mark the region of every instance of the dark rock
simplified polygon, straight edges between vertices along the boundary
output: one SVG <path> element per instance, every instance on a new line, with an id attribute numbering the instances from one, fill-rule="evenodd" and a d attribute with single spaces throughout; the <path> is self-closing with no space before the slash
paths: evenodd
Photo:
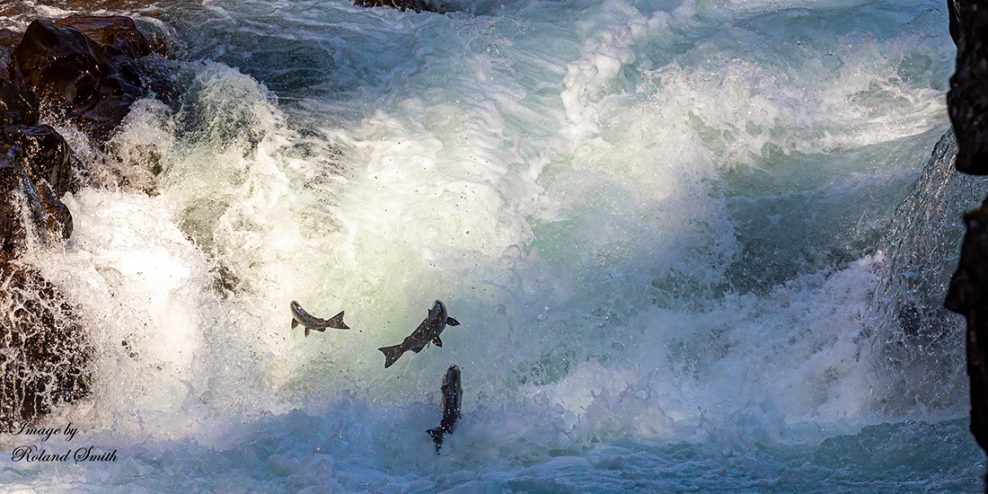
<path id="1" fill-rule="evenodd" d="M 134 21 L 126 17 L 72 16 L 56 21 L 59 25 L 74 28 L 103 48 L 110 57 L 124 56 L 135 59 L 151 54 L 151 48 L 142 33 L 138 30 Z"/>
<path id="2" fill-rule="evenodd" d="M 76 400 L 88 394 L 91 386 L 91 363 L 94 351 L 73 313 L 73 309 L 56 289 L 35 271 L 0 263 L 0 398 L 0 432 L 9 431 L 11 427 L 30 422 L 41 416 L 49 413 L 60 404 Z"/>
<path id="3" fill-rule="evenodd" d="M 18 204 L 10 199 L 17 196 L 11 193 L 18 188 L 21 178 L 21 174 L 11 158 L 5 155 L 0 155 L 0 267 L 16 258 L 22 249 L 26 234 L 23 225 L 21 224 Z"/>
<path id="4" fill-rule="evenodd" d="M 49 125 L 29 126 L 22 125 L 5 128 L 5 138 L 9 144 L 23 150 L 20 162 L 31 181 L 37 182 L 43 180 L 47 182 L 56 196 L 60 197 L 72 188 L 71 149 L 68 144 L 56 130 Z"/>
<path id="5" fill-rule="evenodd" d="M 959 0 L 947 0 L 949 29 L 950 34 L 956 46 L 959 40 L 960 32 L 958 14 L 958 7 L 957 5 Z"/>
<path id="6" fill-rule="evenodd" d="M 958 269 L 951 280 L 950 288 L 945 301 L 945 306 L 949 309 L 965 316 L 967 321 L 966 339 L 967 351 L 967 366 L 971 388 L 971 430 L 982 449 L 988 450 L 988 199 L 979 210 L 966 214 L 964 218 L 967 229 L 963 242 Z"/>
<path id="7" fill-rule="evenodd" d="M 157 7 L 157 3 L 146 0 L 60 0 L 58 3 L 59 7 L 66 9 L 85 10 L 96 11 L 94 10 L 115 11 L 132 11 Z"/>
<path id="8" fill-rule="evenodd" d="M 422 0 L 354 0 L 355 5 L 368 8 L 377 7 L 387 7 L 396 8 L 402 11 L 410 8 L 416 12 L 428 11 L 433 12 L 442 13 L 442 11 L 434 6 Z"/>
<path id="9" fill-rule="evenodd" d="M 39 126 L 14 126 L 4 128 L 3 142 L 0 149 L 5 151 L 5 157 L 13 163 L 13 169 L 10 173 L 19 179 L 19 186 L 32 217 L 36 231 L 49 233 L 44 238 L 66 239 L 71 235 L 72 227 L 71 215 L 59 198 L 72 187 L 71 151 L 64 139 L 49 125 Z M 13 188 L 8 189 L 0 187 L 0 192 L 13 192 Z M 5 184 L 12 181 L 8 179 Z"/>
<path id="10" fill-rule="evenodd" d="M 34 21 L 29 26 L 22 40 L 15 49 L 12 55 L 12 60 L 20 75 L 41 95 L 56 102 L 62 100 L 73 105 L 81 105 L 93 96 L 104 71 L 110 71 L 101 52 L 95 53 L 89 40 L 80 32 L 74 29 L 57 27 L 40 21 Z"/>
<path id="11" fill-rule="evenodd" d="M 103 49 L 110 62 L 127 82 L 137 87 L 142 87 L 141 72 L 138 67 L 137 60 L 152 53 L 150 46 L 131 18 L 123 17 L 108 17 L 74 16 L 57 21 L 60 25 L 76 29 Z"/>
<path id="12" fill-rule="evenodd" d="M 11 54 L 14 48 L 21 41 L 21 34 L 5 29 L 0 29 L 0 80 L 11 80 L 12 76 L 9 69 L 11 60 Z"/>
<path id="13" fill-rule="evenodd" d="M 167 25 L 159 22 L 153 22 L 147 19 L 139 19 L 134 21 L 136 27 L 144 38 L 153 54 L 157 54 L 163 57 L 169 57 L 173 55 L 177 49 L 176 43 L 177 41 L 176 33 L 170 29 Z"/>
<path id="14" fill-rule="evenodd" d="M 30 242 L 56 243 L 70 237 L 73 218 L 59 197 L 78 188 L 76 177 L 84 172 L 65 140 L 51 126 L 39 124 L 41 110 L 61 112 L 98 143 L 105 143 L 137 98 L 145 94 L 139 60 L 152 50 L 131 19 L 118 17 L 70 17 L 56 24 L 33 21 L 23 35 L 0 29 L 0 433 L 19 423 L 31 422 L 63 403 L 81 398 L 89 393 L 93 352 L 73 310 L 58 291 L 37 272 L 16 263 Z"/>
<path id="15" fill-rule="evenodd" d="M 24 248 L 29 226 L 42 240 L 69 238 L 72 230 L 71 214 L 59 198 L 71 186 L 71 174 L 68 144 L 49 126 L 29 127 L 5 127 L 0 144 L 0 264 L 14 260 Z M 33 224 L 28 226 L 21 221 L 21 209 L 26 206 Z"/>
<path id="16" fill-rule="evenodd" d="M 958 171 L 976 175 L 988 175 L 988 0 L 947 0 L 951 23 L 951 34 L 957 44 L 957 56 L 955 73 L 952 77 L 947 102 L 959 149 L 955 165 Z M 981 448 L 988 451 L 988 198 L 979 209 L 964 215 L 966 229 L 957 269 L 952 278 L 944 306 L 966 317 L 966 334 L 967 368 L 970 380 L 971 400 L 971 431 Z"/>
<path id="17" fill-rule="evenodd" d="M 27 125 L 35 125 L 38 121 L 39 101 L 33 92 L 27 87 L 8 80 L 0 79 L 0 126 L 6 126 L 21 123 Z"/>
<path id="18" fill-rule="evenodd" d="M 38 99 L 31 90 L 22 84 L 10 70 L 12 60 L 11 56 L 14 49 L 21 40 L 20 34 L 7 30 L 0 30 L 0 126 L 4 126 L 19 123 L 30 125 L 37 123 L 38 117 Z"/>
<path id="19" fill-rule="evenodd" d="M 977 175 L 988 175 L 988 108 L 988 1 L 948 0 L 948 6 L 953 2 L 958 26 L 956 70 L 950 81 L 951 88 L 947 96 L 949 112 L 959 147 L 959 152 L 955 166 L 961 172 Z"/>
<path id="20" fill-rule="evenodd" d="M 137 60 L 151 53 L 151 48 L 132 20 L 124 17 L 75 17 L 64 18 L 55 25 L 39 21 L 33 21 L 22 35 L 8 31 L 0 31 L 0 64 L 3 68 L 0 79 L 0 263 L 15 259 L 32 232 L 42 240 L 69 238 L 72 230 L 71 216 L 59 197 L 76 188 L 75 176 L 84 174 L 84 170 L 72 168 L 78 164 L 65 140 L 50 126 L 38 124 L 41 105 L 64 113 L 100 142 L 104 142 L 128 112 L 132 102 L 143 94 L 141 73 Z M 21 217 L 28 217 L 32 225 L 23 224 Z"/>
<path id="21" fill-rule="evenodd" d="M 25 82 L 42 100 L 74 119 L 93 137 L 104 142 L 129 111 L 131 104 L 143 94 L 134 62 L 121 65 L 120 58 L 130 47 L 130 38 L 122 37 L 112 57 L 96 42 L 91 41 L 79 31 L 71 27 L 61 27 L 34 20 L 30 25 L 12 55 L 14 66 Z"/>

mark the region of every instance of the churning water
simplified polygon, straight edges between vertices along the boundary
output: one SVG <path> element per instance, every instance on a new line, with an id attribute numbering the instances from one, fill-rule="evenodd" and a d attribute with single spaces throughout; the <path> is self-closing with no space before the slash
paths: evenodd
<path id="1" fill-rule="evenodd" d="M 60 409 L 48 426 L 81 428 L 74 440 L 0 436 L 0 481 L 7 492 L 913 492 L 981 492 L 985 459 L 967 431 L 962 319 L 939 309 L 961 238 L 960 215 L 988 193 L 984 183 L 952 174 L 949 130 L 944 98 L 955 55 L 943 1 L 763 0 L 447 0 L 444 14 L 359 8 L 340 0 L 270 1 L 205 0 L 200 4 L 161 1 L 127 12 L 171 42 L 178 60 L 152 59 L 146 64 L 175 81 L 167 101 L 139 101 L 107 151 L 98 149 L 66 125 L 59 125 L 100 185 L 65 196 L 76 229 L 65 248 L 32 250 L 27 259 L 71 299 L 98 349 L 92 398 Z M 378 347 L 397 344 L 416 327 L 436 298 L 462 323 L 443 332 L 443 346 L 407 354 L 387 370 Z M 455 362 L 463 372 L 463 416 L 438 455 L 426 430 L 440 424 L 442 371 Z M 82 447 L 115 452 L 115 462 L 20 462 L 6 453 L 26 443 L 60 453 Z M 322 318 L 344 309 L 350 330 L 303 335 L 290 329 L 292 299 Z M 26 3 L 3 23 L 22 27 L 36 16 L 59 17 L 75 11 Z"/>

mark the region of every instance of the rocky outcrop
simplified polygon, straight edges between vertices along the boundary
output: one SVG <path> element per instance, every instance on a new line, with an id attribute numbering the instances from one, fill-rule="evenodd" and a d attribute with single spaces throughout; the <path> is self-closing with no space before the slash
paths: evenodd
<path id="1" fill-rule="evenodd" d="M 0 236 L 0 263 L 8 263 L 14 260 L 23 249 L 30 232 L 42 241 L 67 239 L 71 235 L 72 227 L 71 215 L 59 198 L 72 187 L 71 150 L 64 140 L 52 127 L 45 125 L 13 125 L 4 127 L 0 142 Z M 32 225 L 25 225 L 22 220 L 25 209 Z"/>
<path id="2" fill-rule="evenodd" d="M 368 8 L 377 7 L 387 7 L 396 8 L 402 11 L 407 9 L 411 9 L 417 12 L 427 11 L 432 12 L 442 13 L 443 11 L 435 5 L 426 2 L 422 0 L 354 0 L 355 5 Z"/>
<path id="3" fill-rule="evenodd" d="M 128 112 L 132 103 L 146 92 L 137 60 L 152 51 L 132 20 L 120 17 L 70 17 L 54 23 L 33 21 L 23 34 L 0 30 L 0 432 L 50 412 L 57 404 L 84 397 L 89 391 L 92 350 L 71 307 L 55 287 L 43 279 L 36 270 L 17 261 L 30 244 L 55 244 L 69 238 L 73 230 L 71 214 L 59 198 L 80 186 L 77 179 L 85 173 L 66 141 L 54 128 L 39 121 L 42 114 L 60 115 L 86 132 L 94 143 L 105 142 Z"/>
<path id="4" fill-rule="evenodd" d="M 71 402 L 87 395 L 90 389 L 90 374 L 88 368 L 93 356 L 93 349 L 72 313 L 72 308 L 52 285 L 31 269 L 0 270 L 0 369 L 0 432 L 48 413 L 60 403 Z"/>
<path id="5" fill-rule="evenodd" d="M 947 100 L 950 116 L 956 135 L 959 151 L 955 166 L 961 172 L 977 175 L 988 175 L 988 89 L 988 15 L 988 1 L 948 0 L 948 4 L 953 4 L 954 21 L 957 25 L 957 55 L 955 72 L 952 78 Z"/>
<path id="6" fill-rule="evenodd" d="M 77 17 L 62 20 L 58 26 L 35 20 L 29 25 L 20 42 L 11 54 L 12 65 L 18 77 L 46 104 L 75 121 L 94 138 L 105 141 L 128 112 L 132 103 L 144 94 L 135 59 L 150 53 L 150 48 L 131 20 L 124 18 Z M 91 39 L 74 26 L 82 27 L 96 39 Z"/>
<path id="7" fill-rule="evenodd" d="M 957 44 L 957 62 L 947 99 L 949 114 L 955 131 L 959 152 L 954 166 L 961 172 L 977 175 L 988 175 L 988 0 L 947 0 L 951 18 L 951 33 Z M 965 316 L 967 324 L 966 333 L 967 365 L 971 388 L 971 430 L 980 446 L 988 452 L 988 198 L 980 209 L 966 214 L 964 220 L 967 230 L 963 240 L 958 268 L 952 278 L 945 302 L 947 308 Z"/>
<path id="8" fill-rule="evenodd" d="M 953 277 L 945 303 L 946 308 L 966 316 L 967 321 L 966 342 L 967 348 L 968 372 L 971 383 L 972 408 L 971 413 L 971 429 L 980 446 L 988 451 L 988 198 L 980 209 L 966 214 L 963 220 L 967 229 L 961 250 L 961 255 L 958 268 Z"/>

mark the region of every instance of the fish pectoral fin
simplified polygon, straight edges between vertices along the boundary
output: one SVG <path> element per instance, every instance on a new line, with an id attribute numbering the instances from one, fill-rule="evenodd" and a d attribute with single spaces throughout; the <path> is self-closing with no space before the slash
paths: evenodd
<path id="1" fill-rule="evenodd" d="M 335 329 L 351 329 L 343 322 L 344 312 L 346 311 L 342 311 L 327 321 L 327 326 Z"/>
<path id="2" fill-rule="evenodd" d="M 442 348 L 442 342 L 440 338 L 440 337 L 437 336 L 432 342 L 434 344 L 438 347 Z"/>
<path id="3" fill-rule="evenodd" d="M 311 330 L 307 325 L 305 328 L 305 334 L 304 332 L 305 337 L 308 337 L 310 335 L 311 331 Z"/>
<path id="4" fill-rule="evenodd" d="M 293 317 L 291 324 L 291 329 L 293 330 L 298 326 L 299 322 L 295 319 Z"/>
<path id="5" fill-rule="evenodd" d="M 457 326 L 461 324 L 455 319 L 451 317 L 447 317 L 446 322 L 446 324 L 452 326 Z"/>

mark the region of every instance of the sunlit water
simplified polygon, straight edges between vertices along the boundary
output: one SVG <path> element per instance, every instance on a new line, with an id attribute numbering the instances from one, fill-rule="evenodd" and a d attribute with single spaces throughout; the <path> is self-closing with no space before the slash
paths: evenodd
<path id="1" fill-rule="evenodd" d="M 48 425 L 81 427 L 74 440 L 0 436 L 0 481 L 7 492 L 741 492 L 979 492 L 985 461 L 967 430 L 967 384 L 963 356 L 963 320 L 939 309 L 960 241 L 959 216 L 988 193 L 983 183 L 951 174 L 949 144 L 930 162 L 934 146 L 949 127 L 944 100 L 955 54 L 942 1 L 448 1 L 446 15 L 357 8 L 343 1 L 163 3 L 127 12 L 170 42 L 177 60 L 147 62 L 175 80 L 170 102 L 139 101 L 107 151 L 54 120 L 90 168 L 96 185 L 65 197 L 76 228 L 64 249 L 34 248 L 26 259 L 70 297 L 98 349 L 92 398 L 60 409 Z M 407 354 L 387 370 L 378 347 L 397 344 L 416 327 L 436 298 L 462 323 L 443 332 L 443 346 Z M 463 372 L 463 416 L 438 455 L 426 430 L 440 424 L 442 371 L 455 362 Z M 17 462 L 9 452 L 26 443 L 61 453 L 83 447 L 116 452 L 116 462 Z M 349 330 L 304 335 L 290 329 L 292 299 L 322 318 L 344 309 Z M 3 23 L 23 28 L 34 15 L 57 17 L 74 11 L 32 5 Z"/>

